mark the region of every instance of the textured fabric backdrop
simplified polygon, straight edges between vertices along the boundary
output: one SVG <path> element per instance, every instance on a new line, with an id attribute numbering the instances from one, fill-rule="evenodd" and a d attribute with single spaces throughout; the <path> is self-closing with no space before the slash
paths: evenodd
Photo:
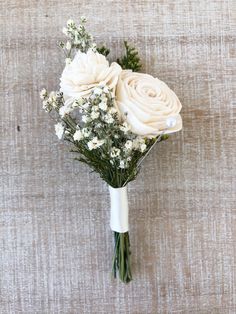
<path id="1" fill-rule="evenodd" d="M 0 92 L 0 154 L 0 313 L 106 313 L 154 314 L 159 313 L 236 313 L 236 182 L 235 178 L 236 158 L 235 130 L 236 116 L 236 5 L 235 0 L 198 0 L 74 1 L 0 0 L 1 71 Z M 128 286 L 110 278 L 113 245 L 111 232 L 109 228 L 109 197 L 107 187 L 95 174 L 90 173 L 86 167 L 74 161 L 65 144 L 59 142 L 54 134 L 53 121 L 42 111 L 38 93 L 45 86 L 51 89 L 57 88 L 64 58 L 56 43 L 63 38 L 61 30 L 68 18 L 78 19 L 79 15 L 86 15 L 89 20 L 88 26 L 98 42 L 103 42 L 112 49 L 111 60 L 122 54 L 122 41 L 126 39 L 135 44 L 140 52 L 143 62 L 143 70 L 164 80 L 175 90 L 183 105 L 184 130 L 158 146 L 148 158 L 138 179 L 129 186 L 130 224 L 132 252 L 133 281 Z"/>

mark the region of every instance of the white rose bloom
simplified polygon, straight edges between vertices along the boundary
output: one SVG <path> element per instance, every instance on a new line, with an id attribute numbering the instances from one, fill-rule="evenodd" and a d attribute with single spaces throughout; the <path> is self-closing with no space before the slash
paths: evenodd
<path id="1" fill-rule="evenodd" d="M 175 93 L 162 81 L 147 74 L 138 73 L 128 70 L 124 70 L 121 74 L 117 85 L 116 94 L 117 105 L 123 119 L 126 120 L 131 127 L 131 131 L 136 134 L 147 137 L 154 137 L 162 133 L 171 133 L 176 132 L 182 129 L 182 120 L 179 113 L 182 107 L 181 103 Z M 170 124 L 168 119 L 172 118 L 176 122 Z"/>
<path id="2" fill-rule="evenodd" d="M 62 139 L 64 132 L 64 127 L 61 123 L 57 123 L 55 126 L 55 132 L 58 138 L 61 139 Z"/>
<path id="3" fill-rule="evenodd" d="M 66 65 L 61 77 L 60 89 L 63 93 L 66 99 L 77 99 L 81 97 L 87 97 L 91 93 L 92 89 L 97 88 L 94 92 L 99 94 L 100 90 L 99 85 L 106 85 L 113 90 L 117 84 L 119 75 L 122 70 L 118 64 L 114 62 L 109 66 L 109 63 L 103 55 L 93 51 L 91 49 L 86 53 L 78 52 L 71 63 Z"/>

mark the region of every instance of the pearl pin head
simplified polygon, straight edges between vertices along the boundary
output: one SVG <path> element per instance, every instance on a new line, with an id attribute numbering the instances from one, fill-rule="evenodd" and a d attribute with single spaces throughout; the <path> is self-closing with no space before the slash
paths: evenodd
<path id="1" fill-rule="evenodd" d="M 176 124 L 177 122 L 175 117 L 170 117 L 166 119 L 166 124 L 168 128 L 173 128 Z"/>

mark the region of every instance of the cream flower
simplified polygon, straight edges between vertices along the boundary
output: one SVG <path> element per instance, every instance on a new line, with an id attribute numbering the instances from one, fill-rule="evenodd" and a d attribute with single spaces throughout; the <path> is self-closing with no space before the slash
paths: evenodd
<path id="1" fill-rule="evenodd" d="M 101 85 L 108 85 L 109 88 L 114 89 L 117 83 L 119 75 L 122 71 L 120 66 L 114 62 L 109 66 L 109 63 L 103 55 L 93 51 L 91 49 L 86 53 L 78 52 L 71 63 L 66 65 L 61 77 L 61 81 L 60 86 L 63 93 L 66 99 L 72 98 L 73 99 L 77 99 L 81 97 L 86 97 L 90 94 L 92 89 Z"/>
<path id="2" fill-rule="evenodd" d="M 117 85 L 116 94 L 117 105 L 123 119 L 127 121 L 131 128 L 131 131 L 136 134 L 147 137 L 154 137 L 162 133 L 172 133 L 181 130 L 182 126 L 182 120 L 179 113 L 182 106 L 176 94 L 162 81 L 147 74 L 138 73 L 128 70 L 124 70 L 121 74 Z"/>

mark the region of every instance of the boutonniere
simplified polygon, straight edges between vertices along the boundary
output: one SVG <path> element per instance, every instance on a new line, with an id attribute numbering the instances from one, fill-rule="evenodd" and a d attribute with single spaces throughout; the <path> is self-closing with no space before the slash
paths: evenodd
<path id="1" fill-rule="evenodd" d="M 121 280 L 127 284 L 132 278 L 131 271 L 128 211 L 127 185 L 135 179 L 145 158 L 157 143 L 168 138 L 169 134 L 179 131 L 182 127 L 182 120 L 180 114 L 181 104 L 175 93 L 162 81 L 148 74 L 140 73 L 141 64 L 137 51 L 125 41 L 125 55 L 110 64 L 107 58 L 109 51 L 104 45 L 100 47 L 96 45 L 91 34 L 85 28 L 86 18 L 81 18 L 80 26 L 76 26 L 73 20 L 69 20 L 63 32 L 67 37 L 66 42 L 61 42 L 60 46 L 65 54 L 65 66 L 60 79 L 60 87 L 58 91 L 49 93 L 46 89 L 42 90 L 40 95 L 43 101 L 43 108 L 48 112 L 53 111 L 56 115 L 55 132 L 59 139 L 70 143 L 72 152 L 75 153 L 75 159 L 86 164 L 96 172 L 108 184 L 110 195 L 110 227 L 114 234 L 114 255 L 112 265 L 112 271 L 115 278 L 118 273 Z"/>

